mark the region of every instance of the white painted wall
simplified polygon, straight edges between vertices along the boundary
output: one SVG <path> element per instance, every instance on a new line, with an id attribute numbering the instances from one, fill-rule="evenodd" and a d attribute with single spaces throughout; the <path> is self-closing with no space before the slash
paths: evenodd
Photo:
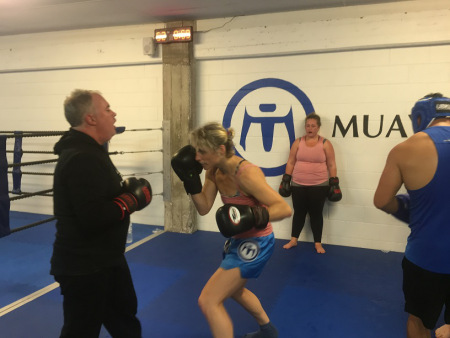
<path id="1" fill-rule="evenodd" d="M 224 112 L 231 98 L 242 87 L 253 81 L 264 78 L 279 78 L 290 82 L 306 93 L 323 120 L 321 134 L 330 139 L 335 148 L 339 176 L 344 198 L 338 203 L 327 203 L 324 211 L 325 223 L 323 237 L 324 243 L 388 250 L 403 251 L 409 230 L 406 225 L 374 208 L 372 200 L 388 151 L 403 139 L 397 130 L 386 136 L 395 116 L 400 115 L 407 134 L 412 135 L 408 114 L 415 100 L 430 92 L 438 91 L 450 96 L 450 3 L 441 1 L 414 1 L 401 3 L 319 10 L 218 20 L 202 21 L 198 23 L 196 54 L 198 60 L 198 98 L 199 124 L 212 120 L 222 121 Z M 288 158 L 289 146 L 277 144 L 269 154 L 261 150 L 261 133 L 255 130 L 253 137 L 260 142 L 254 145 L 254 153 L 260 152 L 260 157 L 250 154 L 250 160 L 261 166 L 269 160 L 278 163 Z M 344 137 L 339 132 L 333 139 L 332 134 L 336 115 L 346 124 L 354 114 L 358 118 L 359 138 L 352 137 L 351 132 Z M 380 118 L 384 115 L 383 133 L 375 139 L 363 135 L 363 115 L 368 115 L 372 136 L 378 129 Z M 275 233 L 278 238 L 290 239 L 291 218 L 274 224 Z M 214 212 L 199 219 L 199 229 L 215 230 Z M 303 134 L 303 117 L 296 116 L 295 121 L 297 137 Z M 313 241 L 308 222 L 302 233 L 300 240 Z M 275 190 L 279 185 L 280 177 L 269 177 L 268 181 Z M 239 144 L 239 124 L 234 143 Z M 221 204 L 218 197 L 214 209 Z M 287 136 L 283 135 L 286 144 Z"/>
<path id="2" fill-rule="evenodd" d="M 438 91 L 450 96 L 450 4 L 446 1 L 429 1 L 422 0 L 397 3 L 198 21 L 194 52 L 197 63 L 197 107 L 199 124 L 212 120 L 221 121 L 228 102 L 241 87 L 255 80 L 271 77 L 289 81 L 305 92 L 323 119 L 322 134 L 331 140 L 336 151 L 338 170 L 344 197 L 342 201 L 325 206 L 324 243 L 388 250 L 403 251 L 409 231 L 407 226 L 373 208 L 372 199 L 388 151 L 403 138 L 394 130 L 387 139 L 386 134 L 395 115 L 400 115 L 408 136 L 412 133 L 407 116 L 415 100 L 429 92 Z M 162 127 L 162 69 L 159 52 L 153 57 L 142 54 L 142 38 L 152 35 L 156 25 L 138 26 L 0 37 L 0 105 L 2 109 L 2 129 L 62 130 L 68 127 L 62 116 L 62 100 L 74 88 L 81 87 L 101 90 L 118 114 L 118 124 L 129 128 Z M 162 170 L 162 160 L 157 154 L 117 155 L 113 158 L 122 174 Z M 157 131 L 147 134 L 139 132 L 117 135 L 111 143 L 111 150 L 155 149 L 161 147 L 161 133 Z M 150 207 L 134 215 L 139 223 L 163 224 L 163 204 L 161 196 L 156 196 Z M 12 210 L 51 213 L 51 199 L 40 197 L 13 203 Z M 345 123 L 354 115 L 358 117 L 359 137 L 331 135 L 336 115 Z M 285 145 L 286 135 L 277 135 L 272 151 L 260 160 L 286 161 L 289 149 Z M 362 131 L 363 115 L 369 115 L 370 128 L 377 128 L 380 117 L 384 115 L 383 133 L 377 138 L 366 137 Z M 199 229 L 216 231 L 214 212 L 199 218 Z M 290 238 L 290 219 L 274 224 L 276 237 Z M 30 191 L 45 189 L 51 182 L 23 177 Z M 162 175 L 148 176 L 156 193 L 162 191 Z M 297 137 L 302 134 L 302 115 L 297 113 L 295 120 Z M 258 131 L 251 129 L 250 145 L 258 149 Z M 300 239 L 311 241 L 312 236 L 307 224 Z M 269 177 L 268 181 L 275 190 L 278 186 L 280 177 Z M 53 141 L 41 146 L 51 148 Z M 252 157 L 252 161 L 258 164 L 258 157 Z"/>

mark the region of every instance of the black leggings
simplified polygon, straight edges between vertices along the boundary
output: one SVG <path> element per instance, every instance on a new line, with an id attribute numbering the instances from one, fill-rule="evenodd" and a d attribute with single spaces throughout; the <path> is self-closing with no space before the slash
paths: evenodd
<path id="1" fill-rule="evenodd" d="M 306 215 L 309 214 L 311 227 L 314 239 L 314 242 L 319 243 L 321 242 L 323 227 L 323 209 L 330 187 L 328 186 L 291 186 L 292 194 L 292 198 L 294 210 L 291 237 L 298 238 L 304 226 Z"/>

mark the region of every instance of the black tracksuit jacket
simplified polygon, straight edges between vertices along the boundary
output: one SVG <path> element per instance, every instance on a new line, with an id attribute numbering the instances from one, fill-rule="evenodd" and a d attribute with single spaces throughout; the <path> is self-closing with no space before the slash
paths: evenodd
<path id="1" fill-rule="evenodd" d="M 129 218 L 128 213 L 121 221 L 122 211 L 112 200 L 121 193 L 121 183 L 122 179 L 112 162 L 105 148 L 85 133 L 71 129 L 61 137 L 54 147 L 54 153 L 60 156 L 54 172 L 54 214 L 57 218 L 56 233 L 51 261 L 51 275 L 80 275 L 94 273 L 108 267 L 117 265 L 124 261 L 124 256 Z"/>

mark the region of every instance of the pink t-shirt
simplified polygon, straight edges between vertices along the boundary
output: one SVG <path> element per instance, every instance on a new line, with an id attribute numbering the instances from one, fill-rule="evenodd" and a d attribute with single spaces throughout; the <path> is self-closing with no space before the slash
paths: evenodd
<path id="1" fill-rule="evenodd" d="M 315 146 L 310 147 L 306 145 L 305 137 L 302 137 L 299 142 L 298 149 L 296 155 L 296 160 L 292 175 L 292 181 L 297 184 L 309 186 L 321 184 L 328 180 L 328 171 L 326 161 L 326 156 L 324 150 L 324 138 L 319 136 L 319 139 Z"/>
<path id="2" fill-rule="evenodd" d="M 228 196 L 221 194 L 221 198 L 224 204 L 228 204 L 227 203 L 240 205 L 257 206 L 255 205 L 264 206 L 256 200 L 253 196 L 249 196 L 245 195 L 238 185 L 238 190 L 235 196 Z M 259 229 L 253 228 L 250 230 L 232 237 L 234 238 L 240 238 L 259 237 L 266 236 L 272 233 L 273 231 L 270 221 L 265 229 Z M 245 161 L 240 164 L 236 173 L 236 177 L 239 177 L 244 169 L 255 165 Z"/>

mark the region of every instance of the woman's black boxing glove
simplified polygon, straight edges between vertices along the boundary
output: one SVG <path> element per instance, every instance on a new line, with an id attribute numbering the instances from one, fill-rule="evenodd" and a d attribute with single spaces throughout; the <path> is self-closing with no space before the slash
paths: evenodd
<path id="1" fill-rule="evenodd" d="M 264 229 L 267 225 L 269 221 L 269 214 L 267 208 L 260 206 L 237 205 L 233 204 L 225 204 L 216 211 L 216 222 L 221 233 L 226 237 L 231 237 L 249 230 L 254 227 L 258 229 Z"/>
<path id="2" fill-rule="evenodd" d="M 330 191 L 329 189 L 328 200 L 335 202 L 342 200 L 342 194 L 341 190 L 339 186 L 339 178 L 337 177 L 330 177 L 329 179 Z"/>
<path id="3" fill-rule="evenodd" d="M 282 180 L 279 187 L 279 194 L 284 197 L 287 197 L 291 196 L 291 180 L 292 176 L 288 174 L 284 174 L 282 178 Z"/>
<path id="4" fill-rule="evenodd" d="M 191 145 L 187 145 L 182 148 L 176 153 L 174 155 L 171 160 L 171 165 L 174 171 L 183 183 L 185 189 L 187 193 L 192 195 L 200 193 L 202 190 L 202 184 L 200 178 L 200 174 L 203 169 L 202 165 L 197 161 L 195 160 L 196 152 L 195 148 Z"/>

